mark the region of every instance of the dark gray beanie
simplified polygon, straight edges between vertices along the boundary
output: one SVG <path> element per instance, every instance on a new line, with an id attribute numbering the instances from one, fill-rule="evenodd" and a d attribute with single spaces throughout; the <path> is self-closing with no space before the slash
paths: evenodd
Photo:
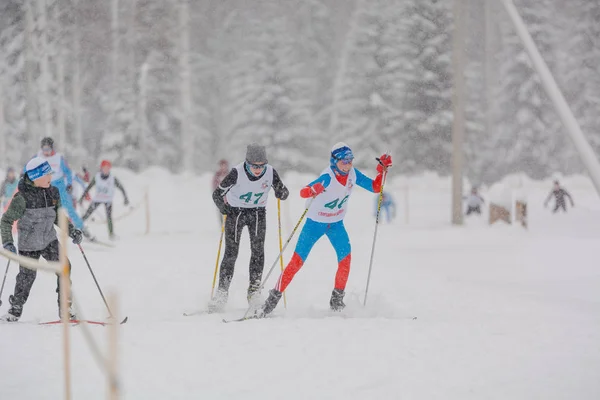
<path id="1" fill-rule="evenodd" d="M 246 161 L 250 163 L 268 163 L 265 146 L 260 145 L 256 143 L 253 143 L 247 146 Z"/>

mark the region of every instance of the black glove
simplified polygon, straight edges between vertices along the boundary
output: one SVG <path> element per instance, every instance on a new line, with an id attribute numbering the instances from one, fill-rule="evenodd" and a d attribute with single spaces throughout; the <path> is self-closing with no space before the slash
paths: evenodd
<path id="1" fill-rule="evenodd" d="M 279 194 L 278 198 L 283 201 L 284 201 L 288 198 L 289 194 L 289 190 L 285 187 L 284 187 Z"/>
<path id="2" fill-rule="evenodd" d="M 223 215 L 231 216 L 236 215 L 240 213 L 240 209 L 237 207 L 233 207 L 226 203 L 220 211 Z"/>
<path id="3" fill-rule="evenodd" d="M 72 192 L 72 188 L 73 189 L 71 184 L 70 184 L 66 186 L 66 189 L 69 194 L 73 193 Z"/>
<path id="4" fill-rule="evenodd" d="M 3 247 L 7 250 L 16 254 L 17 252 L 15 245 L 11 242 L 6 242 Z"/>
<path id="5" fill-rule="evenodd" d="M 124 202 L 124 205 L 127 206 L 130 204 L 129 200 L 126 198 Z"/>
<path id="6" fill-rule="evenodd" d="M 69 234 L 70 238 L 71 237 L 74 244 L 78 245 L 82 242 L 83 238 L 83 233 L 81 230 L 77 229 L 73 228 Z"/>

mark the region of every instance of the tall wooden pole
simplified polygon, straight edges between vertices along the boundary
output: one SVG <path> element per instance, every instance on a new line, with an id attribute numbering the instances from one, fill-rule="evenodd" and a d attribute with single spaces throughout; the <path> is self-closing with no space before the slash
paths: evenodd
<path id="1" fill-rule="evenodd" d="M 69 265 L 67 255 L 68 227 L 68 219 L 65 211 L 62 207 L 59 211 L 59 223 L 61 240 L 60 255 L 59 259 L 62 269 L 60 277 L 60 303 L 61 319 L 63 327 L 63 344 L 65 387 L 65 399 L 68 400 L 72 399 L 71 388 L 71 371 L 70 348 L 70 312 L 69 308 L 70 286 Z"/>

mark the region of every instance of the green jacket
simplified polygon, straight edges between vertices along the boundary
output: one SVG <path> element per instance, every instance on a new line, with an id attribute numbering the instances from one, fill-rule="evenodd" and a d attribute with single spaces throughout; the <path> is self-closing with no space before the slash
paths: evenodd
<path id="1" fill-rule="evenodd" d="M 19 191 L 14 197 L 8 209 L 0 221 L 0 232 L 3 245 L 14 242 L 12 228 L 14 222 L 18 221 L 19 240 L 18 245 L 19 251 L 40 251 L 44 249 L 52 242 L 58 240 L 54 226 L 58 224 L 58 210 L 61 206 L 60 197 L 58 189 L 52 186 L 46 189 L 35 187 L 32 181 L 25 175 L 20 181 L 18 187 Z M 69 221 L 69 235 L 75 229 Z"/>

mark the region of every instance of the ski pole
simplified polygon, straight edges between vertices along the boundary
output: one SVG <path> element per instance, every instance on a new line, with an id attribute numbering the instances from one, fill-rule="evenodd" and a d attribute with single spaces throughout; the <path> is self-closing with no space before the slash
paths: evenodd
<path id="1" fill-rule="evenodd" d="M 366 306 L 368 293 L 373 263 L 374 257 L 375 248 L 377 236 L 382 203 L 383 199 L 383 192 L 386 179 L 387 175 L 387 168 L 383 174 L 382 184 L 380 190 L 377 209 L 375 229 L 371 252 L 370 261 L 367 280 L 365 294 L 364 302 L 364 306 Z M 381 160 L 377 159 L 380 163 L 381 165 Z"/>
<path id="2" fill-rule="evenodd" d="M 218 270 L 221 251 L 224 234 L 225 227 L 226 217 L 228 216 L 224 215 L 222 221 L 222 225 L 220 238 L 218 247 L 218 251 L 216 261 L 213 279 L 211 291 L 211 300 L 213 299 L 215 286 L 216 286 L 216 282 Z"/>
<path id="3" fill-rule="evenodd" d="M 283 258 L 282 243 L 282 235 L 281 214 L 281 200 L 277 198 L 278 214 L 278 229 L 279 243 L 280 255 L 279 259 L 280 259 L 281 272 L 285 271 L 284 270 Z M 287 301 L 285 292 L 283 294 L 284 306 L 287 310 Z"/>
<path id="4" fill-rule="evenodd" d="M 314 200 L 314 196 L 308 203 L 306 208 L 295 226 L 276 259 L 269 270 L 266 276 L 263 280 L 257 292 L 259 295 L 276 266 L 280 258 L 292 239 L 305 217 L 308 212 L 311 205 Z M 250 306 L 246 311 L 243 317 L 246 318 L 252 309 L 254 307 Z"/>
<path id="5" fill-rule="evenodd" d="M 2 305 L 2 301 L 1 299 L 7 276 L 11 260 L 9 259 L 7 264 L 4 276 L 2 283 L 2 285 L 0 288 L 0 306 Z"/>
<path id="6" fill-rule="evenodd" d="M 82 247 L 81 244 L 78 244 L 78 247 L 83 257 L 92 276 L 97 287 L 106 307 L 110 317 L 111 317 L 112 319 L 113 315 L 107 302 L 94 273 Z"/>

